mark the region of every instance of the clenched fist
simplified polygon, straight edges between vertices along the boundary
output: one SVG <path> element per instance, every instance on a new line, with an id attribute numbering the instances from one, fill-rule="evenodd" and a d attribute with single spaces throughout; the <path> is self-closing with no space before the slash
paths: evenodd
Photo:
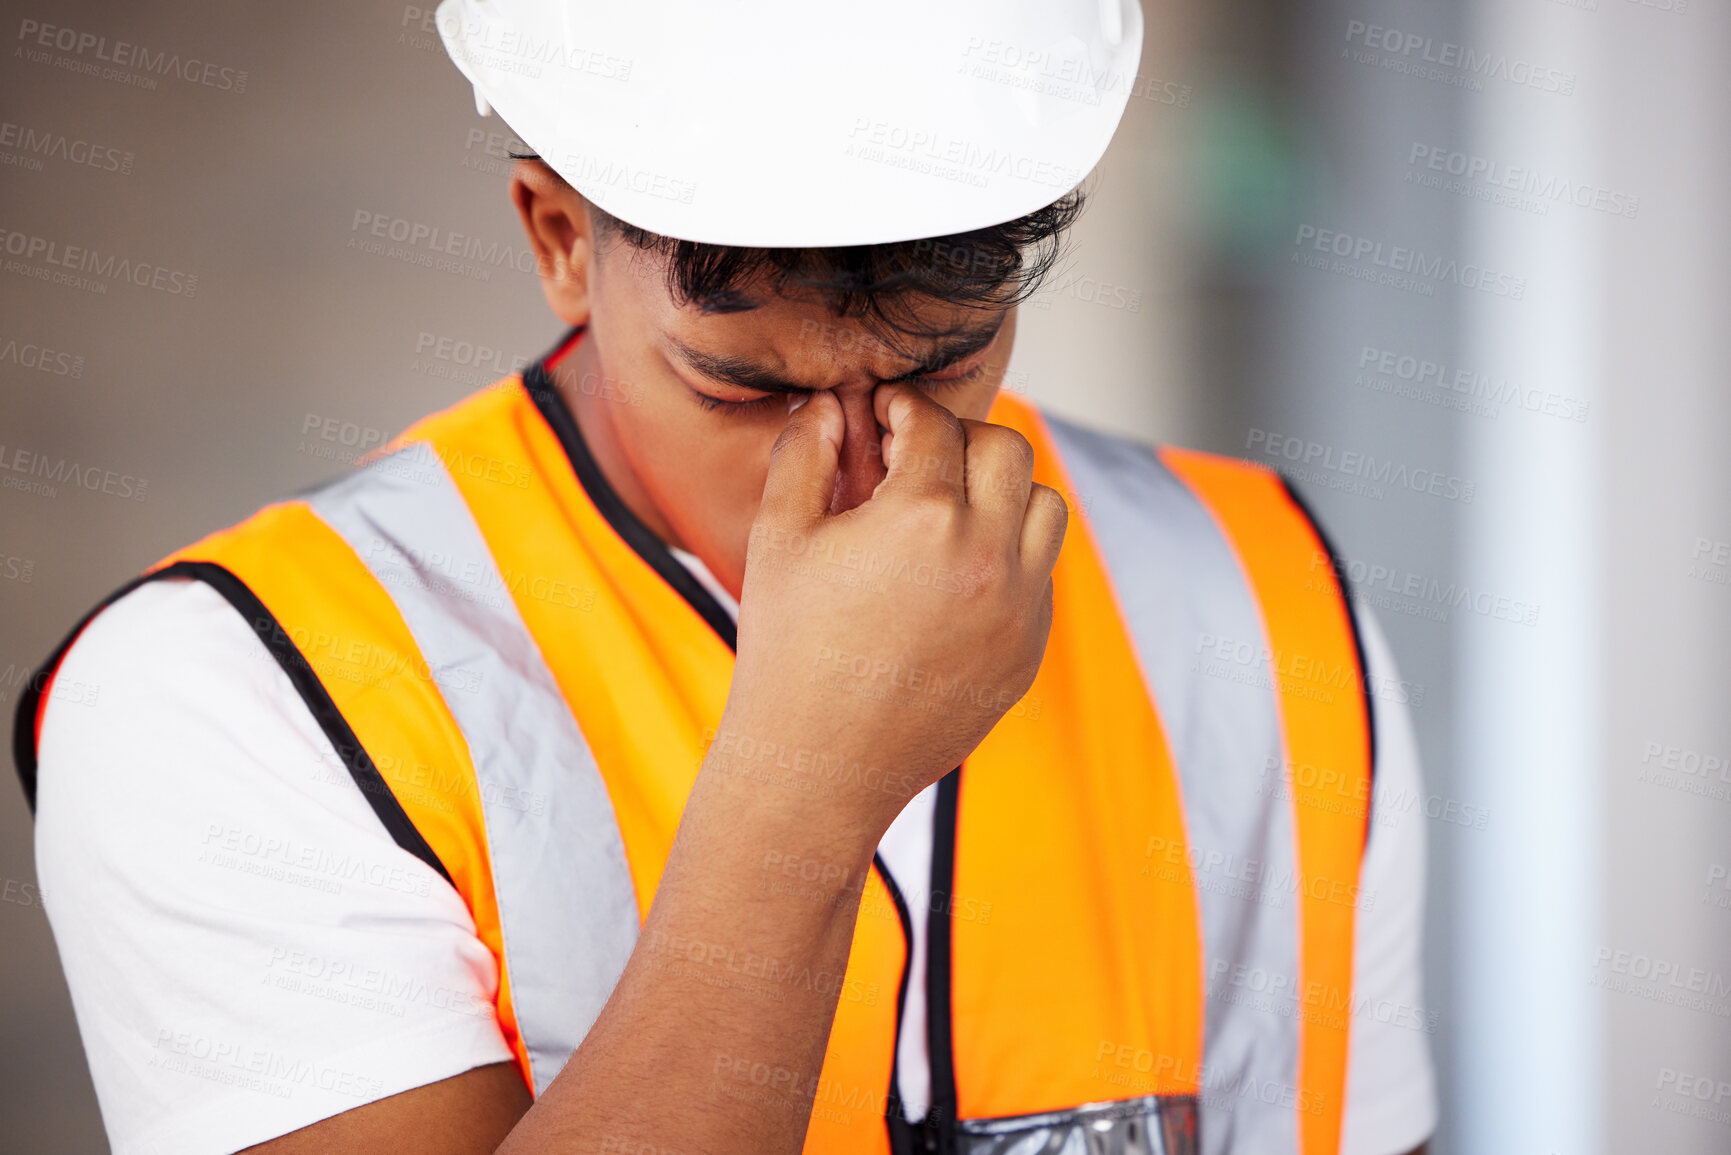
<path id="1" fill-rule="evenodd" d="M 845 767 L 824 804 L 843 809 L 864 828 L 885 828 L 911 797 L 963 760 L 1031 685 L 1044 651 L 1052 610 L 1051 575 L 1067 525 L 1067 508 L 1056 490 L 1032 483 L 1033 452 L 1022 435 L 1001 426 L 956 417 L 913 387 L 882 384 L 872 396 L 887 473 L 862 505 L 831 513 L 844 430 L 841 404 L 827 391 L 816 392 L 790 418 L 775 445 L 761 505 L 752 530 L 741 601 L 737 660 L 728 707 L 711 752 L 721 765 L 749 765 L 770 753 L 779 765 Z"/>

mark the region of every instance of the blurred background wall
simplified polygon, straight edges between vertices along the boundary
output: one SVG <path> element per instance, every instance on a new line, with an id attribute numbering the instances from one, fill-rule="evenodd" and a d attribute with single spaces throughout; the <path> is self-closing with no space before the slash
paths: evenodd
<path id="1" fill-rule="evenodd" d="M 1444 1122 L 1432 1150 L 1457 1154 L 1731 1151 L 1731 606 L 1731 228 L 1723 208 L 1731 183 L 1731 10 L 1716 0 L 1144 0 L 1149 35 L 1128 109 L 1063 268 L 1025 313 L 1009 385 L 1095 425 L 1258 460 L 1285 470 L 1331 529 L 1344 583 L 1391 635 L 1426 761 L 1425 793 L 1406 812 L 1429 833 L 1428 992 L 1422 1018 L 1438 1063 Z M 545 351 L 559 331 L 542 304 L 505 194 L 507 128 L 478 118 L 422 4 L 5 2 L 0 90 L 0 701 L 9 715 L 28 672 L 90 604 L 167 551 L 347 467 L 371 444 Z M 29 815 L 16 788 L 0 792 L 0 1149 L 39 1152 L 104 1151 L 103 1132 L 33 872 Z M 385 217 L 483 238 L 503 259 L 432 269 L 421 252 L 377 252 L 357 224 Z M 81 43 L 98 36 L 209 63 L 187 79 L 99 61 Z M 141 283 L 49 264 L 71 245 L 152 269 Z M 94 485 L 29 476 L 43 460 Z M 71 51 L 42 45 L 46 26 L 75 32 Z"/>

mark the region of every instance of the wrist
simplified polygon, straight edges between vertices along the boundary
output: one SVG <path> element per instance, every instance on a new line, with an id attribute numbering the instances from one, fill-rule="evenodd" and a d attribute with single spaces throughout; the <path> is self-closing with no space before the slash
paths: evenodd
<path id="1" fill-rule="evenodd" d="M 821 939 L 840 927 L 850 932 L 877 846 L 893 815 L 861 814 L 801 787 L 802 780 L 784 777 L 805 772 L 776 766 L 777 758 L 745 757 L 717 750 L 723 727 L 695 782 L 661 880 L 650 920 L 660 930 L 668 926 L 664 897 L 680 894 L 685 914 L 671 917 L 676 925 L 686 922 L 694 910 L 729 912 L 722 921 L 728 942 L 751 940 L 761 929 L 773 940 L 790 942 L 811 934 Z M 722 926 L 710 926 L 705 933 L 721 933 Z"/>
<path id="2" fill-rule="evenodd" d="M 697 786 L 733 800 L 740 811 L 766 823 L 788 822 L 808 831 L 813 839 L 862 851 L 867 859 L 891 823 L 925 782 L 895 760 L 874 757 L 872 744 L 838 732 L 834 723 L 807 723 L 784 712 L 766 721 L 754 712 L 728 710 L 708 746 Z"/>

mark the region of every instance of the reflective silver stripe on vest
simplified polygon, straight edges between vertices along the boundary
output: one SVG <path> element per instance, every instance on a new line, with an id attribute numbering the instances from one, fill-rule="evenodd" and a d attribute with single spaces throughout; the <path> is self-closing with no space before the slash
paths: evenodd
<path id="1" fill-rule="evenodd" d="M 1298 1001 L 1296 861 L 1290 811 L 1280 771 L 1284 757 L 1278 712 L 1266 665 L 1212 657 L 1222 643 L 1262 653 L 1268 645 L 1260 610 L 1234 553 L 1213 517 L 1196 496 L 1146 447 L 1046 417 L 1095 535 L 1165 730 L 1182 786 L 1185 826 L 1200 900 L 1206 993 L 1200 1128 L 1203 1154 L 1296 1152 L 1298 1017 L 1309 1009 Z"/>
<path id="2" fill-rule="evenodd" d="M 1183 1096 L 1148 1096 L 1136 1099 L 1090 1104 L 1063 1111 L 1014 1118 L 958 1121 L 958 1155 L 1197 1155 L 1198 1114 L 1195 1098 Z"/>
<path id="3" fill-rule="evenodd" d="M 468 745 L 477 777 L 513 1005 L 530 1064 L 535 1093 L 543 1092 L 593 1024 L 628 961 L 640 929 L 634 888 L 606 785 L 563 696 L 513 601 L 469 508 L 431 447 L 417 442 L 312 495 L 310 506 L 352 549 L 394 600 Z"/>

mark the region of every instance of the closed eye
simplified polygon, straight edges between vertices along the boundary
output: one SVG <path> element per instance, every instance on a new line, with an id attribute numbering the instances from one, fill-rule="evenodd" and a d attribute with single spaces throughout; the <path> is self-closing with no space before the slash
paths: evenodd
<path id="1" fill-rule="evenodd" d="M 692 392 L 700 405 L 708 411 L 724 410 L 741 417 L 786 405 L 784 393 L 767 393 L 760 397 L 732 400 L 716 397 L 693 388 Z M 962 373 L 899 378 L 896 383 L 909 384 L 925 389 L 940 390 L 962 386 L 978 378 L 985 371 L 985 364 L 981 363 Z"/>
<path id="2" fill-rule="evenodd" d="M 694 395 L 700 405 L 709 410 L 726 410 L 732 413 L 741 415 L 768 409 L 775 404 L 786 405 L 785 394 L 767 394 L 759 398 L 737 401 L 724 400 L 693 389 Z"/>

